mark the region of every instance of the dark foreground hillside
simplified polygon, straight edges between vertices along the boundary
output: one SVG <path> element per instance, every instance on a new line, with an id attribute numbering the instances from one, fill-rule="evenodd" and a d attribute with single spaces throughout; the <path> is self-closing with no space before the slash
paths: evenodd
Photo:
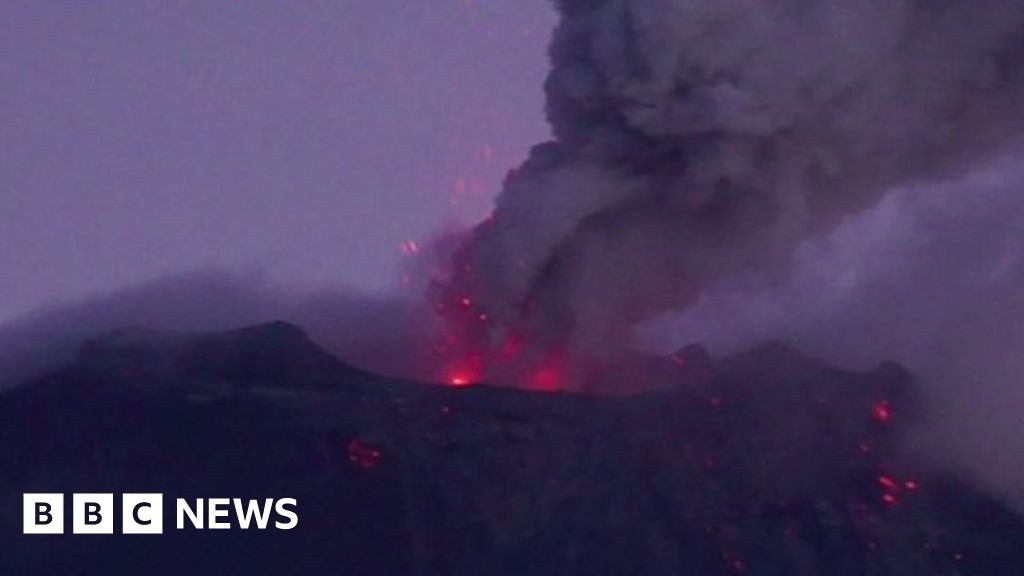
<path id="1" fill-rule="evenodd" d="M 918 411 L 912 377 L 893 364 L 862 374 L 831 369 L 775 345 L 699 368 L 701 374 L 674 389 L 626 399 L 542 394 L 484 387 L 449 389 L 381 379 L 348 367 L 317 348 L 292 325 L 272 324 L 228 333 L 188 336 L 124 331 L 85 345 L 76 362 L 29 385 L 0 394 L 0 574 L 95 575 L 287 574 L 371 575 L 797 575 L 1024 575 L 1024 521 L 1001 503 L 970 486 L 917 464 L 899 451 L 900 433 Z M 21 494 L 27 492 L 102 492 L 164 492 L 165 533 L 159 536 L 57 536 L 21 535 Z M 300 524 L 293 530 L 175 530 L 173 500 L 178 497 L 297 498 Z"/>

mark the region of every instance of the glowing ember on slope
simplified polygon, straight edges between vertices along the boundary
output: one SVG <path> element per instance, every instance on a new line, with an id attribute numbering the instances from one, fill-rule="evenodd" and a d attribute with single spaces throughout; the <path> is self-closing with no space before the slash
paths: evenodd
<path id="1" fill-rule="evenodd" d="M 882 473 L 876 479 L 878 484 L 882 489 L 881 501 L 888 506 L 892 506 L 898 503 L 898 496 L 902 493 L 911 494 L 915 492 L 919 489 L 919 484 L 913 480 L 906 480 L 901 482 L 892 476 Z"/>
<path id="2" fill-rule="evenodd" d="M 355 466 L 364 469 L 372 469 L 379 465 L 382 459 L 382 455 L 380 451 L 366 444 L 362 441 L 358 439 L 353 439 L 348 445 L 347 449 L 349 462 Z"/>
<path id="3" fill-rule="evenodd" d="M 874 420 L 882 424 L 888 423 L 892 417 L 891 410 L 888 401 L 884 400 L 881 400 L 874 405 L 872 409 L 872 416 Z"/>

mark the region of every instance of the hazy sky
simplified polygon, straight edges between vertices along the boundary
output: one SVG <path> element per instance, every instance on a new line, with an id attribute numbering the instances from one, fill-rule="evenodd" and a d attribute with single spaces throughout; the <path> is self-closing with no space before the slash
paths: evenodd
<path id="1" fill-rule="evenodd" d="M 199 267 L 265 272 L 271 277 L 307 286 L 344 284 L 382 289 L 395 283 L 402 241 L 421 238 L 447 224 L 472 222 L 485 214 L 505 172 L 524 157 L 527 147 L 547 136 L 541 87 L 546 70 L 545 49 L 556 16 L 546 0 L 355 0 L 307 2 L 179 2 L 118 0 L 99 2 L 5 2 L 0 10 L 0 274 L 0 322 L 43 304 Z"/>

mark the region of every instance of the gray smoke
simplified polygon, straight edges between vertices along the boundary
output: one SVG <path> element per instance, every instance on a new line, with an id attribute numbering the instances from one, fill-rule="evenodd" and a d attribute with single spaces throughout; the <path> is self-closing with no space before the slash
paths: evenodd
<path id="1" fill-rule="evenodd" d="M 1024 116 L 1024 3 L 1013 0 L 562 0 L 556 2 L 562 16 L 549 51 L 553 68 L 546 84 L 548 114 L 556 140 L 536 147 L 525 164 L 510 175 L 493 216 L 463 249 L 452 283 L 491 318 L 491 334 L 515 329 L 564 346 L 576 357 L 605 356 L 621 348 L 633 325 L 668 310 L 683 310 L 715 285 L 767 285 L 787 279 L 799 245 L 832 231 L 846 216 L 868 209 L 896 187 L 951 178 L 975 169 L 1014 141 Z"/>

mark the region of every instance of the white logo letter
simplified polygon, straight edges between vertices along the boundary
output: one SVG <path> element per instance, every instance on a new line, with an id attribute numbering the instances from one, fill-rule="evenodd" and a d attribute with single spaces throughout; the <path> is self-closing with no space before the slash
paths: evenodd
<path id="1" fill-rule="evenodd" d="M 275 509 L 278 515 L 282 516 L 290 520 L 287 522 L 275 522 L 275 526 L 276 528 L 285 530 L 294 528 L 297 524 L 298 520 L 297 513 L 286 508 L 286 505 L 297 506 L 297 500 L 290 497 L 277 501 Z"/>
<path id="2" fill-rule="evenodd" d="M 258 506 L 257 500 L 249 500 L 247 505 L 243 512 L 242 499 L 234 498 L 233 503 L 239 524 L 242 529 L 248 529 L 250 523 L 253 517 L 255 517 L 257 527 L 264 530 L 267 526 L 273 505 L 273 499 L 265 499 L 262 509 Z"/>
<path id="3" fill-rule="evenodd" d="M 204 525 L 204 516 L 203 512 L 204 502 L 202 499 L 197 499 L 195 512 L 193 511 L 185 499 L 179 498 L 176 501 L 176 527 L 180 530 L 184 528 L 184 516 L 188 516 L 194 528 L 199 529 L 203 529 Z"/>
<path id="4" fill-rule="evenodd" d="M 229 522 L 224 522 L 217 519 L 221 518 L 225 518 L 229 516 L 229 511 L 226 506 L 230 505 L 230 500 L 225 498 L 213 498 L 208 499 L 209 507 L 209 518 L 208 525 L 210 529 L 229 529 L 231 526 Z"/>
<path id="5" fill-rule="evenodd" d="M 163 494 L 122 494 L 122 534 L 162 534 L 163 521 L 162 510 Z"/>
<path id="6" fill-rule="evenodd" d="M 23 534 L 63 534 L 63 494 L 47 493 L 49 494 L 23 494 Z"/>
<path id="7" fill-rule="evenodd" d="M 113 494 L 73 494 L 73 503 L 72 525 L 74 534 L 113 534 Z"/>

